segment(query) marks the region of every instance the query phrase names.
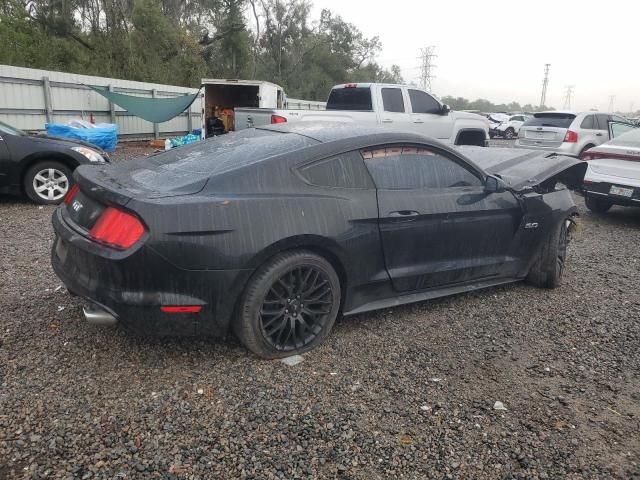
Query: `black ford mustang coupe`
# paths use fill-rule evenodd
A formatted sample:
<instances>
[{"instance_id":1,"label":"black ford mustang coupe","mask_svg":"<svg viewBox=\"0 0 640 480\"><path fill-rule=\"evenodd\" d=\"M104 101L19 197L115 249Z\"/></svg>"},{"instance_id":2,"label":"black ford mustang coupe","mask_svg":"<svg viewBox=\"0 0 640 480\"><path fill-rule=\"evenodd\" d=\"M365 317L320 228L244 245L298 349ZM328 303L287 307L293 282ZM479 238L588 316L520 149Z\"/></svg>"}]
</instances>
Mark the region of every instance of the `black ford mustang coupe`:
<instances>
[{"instance_id":1,"label":"black ford mustang coupe","mask_svg":"<svg viewBox=\"0 0 640 480\"><path fill-rule=\"evenodd\" d=\"M52 217L56 235L52 251L52 265L71 293L85 298L91 306L85 308L85 318L95 323L121 323L138 330L160 334L224 334L231 328L247 348L262 357L276 358L306 351L323 342L339 313L347 315L526 279L537 286L552 288L560 284L571 218L577 212L568 189L580 186L587 165L572 158L535 151L465 147L455 150L422 135L346 125L300 123L245 130L130 162L113 165L79 167L75 174L76 185Z\"/></svg>"}]
</instances>

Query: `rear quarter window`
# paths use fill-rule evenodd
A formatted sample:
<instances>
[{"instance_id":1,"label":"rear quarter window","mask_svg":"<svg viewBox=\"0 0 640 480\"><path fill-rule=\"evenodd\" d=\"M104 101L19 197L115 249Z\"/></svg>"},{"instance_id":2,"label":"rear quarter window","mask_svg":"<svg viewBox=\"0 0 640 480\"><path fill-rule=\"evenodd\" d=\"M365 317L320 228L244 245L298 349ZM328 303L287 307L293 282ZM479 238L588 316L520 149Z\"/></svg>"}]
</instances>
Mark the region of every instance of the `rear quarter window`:
<instances>
[{"instance_id":1,"label":"rear quarter window","mask_svg":"<svg viewBox=\"0 0 640 480\"><path fill-rule=\"evenodd\" d=\"M552 113L540 113L535 115L523 123L523 126L542 127L569 128L576 116L574 114Z\"/></svg>"},{"instance_id":2,"label":"rear quarter window","mask_svg":"<svg viewBox=\"0 0 640 480\"><path fill-rule=\"evenodd\" d=\"M595 128L594 121L594 116L592 115L587 115L583 120L580 126L581 129L593 129Z\"/></svg>"},{"instance_id":3,"label":"rear quarter window","mask_svg":"<svg viewBox=\"0 0 640 480\"><path fill-rule=\"evenodd\" d=\"M360 153L356 151L352 151L307 165L300 167L299 172L304 179L309 183L313 185L336 188L353 188L360 189L375 188Z\"/></svg>"}]
</instances>

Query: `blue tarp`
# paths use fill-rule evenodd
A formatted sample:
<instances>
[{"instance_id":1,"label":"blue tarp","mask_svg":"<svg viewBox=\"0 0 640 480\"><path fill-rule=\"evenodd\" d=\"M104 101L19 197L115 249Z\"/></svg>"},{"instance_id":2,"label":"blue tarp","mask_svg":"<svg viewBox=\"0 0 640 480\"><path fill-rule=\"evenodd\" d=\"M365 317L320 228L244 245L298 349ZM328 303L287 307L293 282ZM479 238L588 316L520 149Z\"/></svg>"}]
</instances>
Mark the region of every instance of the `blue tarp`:
<instances>
[{"instance_id":1,"label":"blue tarp","mask_svg":"<svg viewBox=\"0 0 640 480\"><path fill-rule=\"evenodd\" d=\"M116 149L118 129L117 125L104 123L95 125L93 128L79 128L65 124L59 124L47 123L46 128L47 134L51 136L67 138L85 141L101 148L106 151L113 151Z\"/></svg>"}]
</instances>

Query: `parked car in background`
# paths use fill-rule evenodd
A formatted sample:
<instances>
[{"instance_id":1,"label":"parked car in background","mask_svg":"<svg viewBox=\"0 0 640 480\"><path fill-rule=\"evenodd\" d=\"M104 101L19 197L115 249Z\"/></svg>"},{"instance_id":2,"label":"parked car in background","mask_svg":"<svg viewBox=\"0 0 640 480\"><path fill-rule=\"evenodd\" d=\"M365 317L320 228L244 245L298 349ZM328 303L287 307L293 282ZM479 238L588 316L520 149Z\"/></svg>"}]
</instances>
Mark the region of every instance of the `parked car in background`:
<instances>
[{"instance_id":1,"label":"parked car in background","mask_svg":"<svg viewBox=\"0 0 640 480\"><path fill-rule=\"evenodd\" d=\"M19 195L24 194L36 203L45 204L56 204L61 202L73 184L72 172L81 164L96 164L108 162L109 158L105 152L90 144L79 141L45 136L32 136L0 121L0 193Z\"/></svg>"},{"instance_id":2,"label":"parked car in background","mask_svg":"<svg viewBox=\"0 0 640 480\"><path fill-rule=\"evenodd\" d=\"M579 156L585 151L609 140L608 122L612 120L620 123L631 124L625 118L607 113L589 111L587 112L572 112L551 111L535 113L521 126L515 146L522 148L548 150L570 155Z\"/></svg>"},{"instance_id":3,"label":"parked car in background","mask_svg":"<svg viewBox=\"0 0 640 480\"><path fill-rule=\"evenodd\" d=\"M52 248L52 265L70 292L87 299L86 319L95 323L120 323L145 332L159 334L225 334L231 328L247 348L263 358L283 357L311 349L326 338L339 312L348 315L526 279L539 287L554 288L561 282L571 217L577 211L568 188L580 188L586 164L574 158L501 148L459 147L457 151L425 135L379 128L328 124L297 123L244 130L133 161L93 168L81 167L75 174L79 188L52 215L56 235Z\"/></svg>"},{"instance_id":4,"label":"parked car in background","mask_svg":"<svg viewBox=\"0 0 640 480\"><path fill-rule=\"evenodd\" d=\"M509 119L509 115L504 113L491 113L486 116L489 122L489 137L494 138L497 134L496 130L499 125Z\"/></svg>"},{"instance_id":5,"label":"parked car in background","mask_svg":"<svg viewBox=\"0 0 640 480\"><path fill-rule=\"evenodd\" d=\"M486 119L476 114L452 110L428 93L416 87L404 85L375 83L351 83L334 86L329 94L325 111L261 109L236 109L235 130L270 124L291 122L343 122L353 125L368 126L381 125L390 128L414 131L453 145L470 145L485 146L488 140L489 125Z\"/></svg>"},{"instance_id":6,"label":"parked car in background","mask_svg":"<svg viewBox=\"0 0 640 480\"><path fill-rule=\"evenodd\" d=\"M607 211L614 205L640 207L640 128L625 123L609 122L611 140L597 147L592 148L584 152L580 158L588 162L588 167L585 175L583 192L586 205L592 212L603 213Z\"/></svg>"},{"instance_id":7,"label":"parked car in background","mask_svg":"<svg viewBox=\"0 0 640 480\"><path fill-rule=\"evenodd\" d=\"M498 124L490 130L490 137L492 134L492 138L496 136L500 136L506 139L510 140L516 138L520 129L523 124L530 116L523 114L517 114L511 116L506 120Z\"/></svg>"}]
</instances>

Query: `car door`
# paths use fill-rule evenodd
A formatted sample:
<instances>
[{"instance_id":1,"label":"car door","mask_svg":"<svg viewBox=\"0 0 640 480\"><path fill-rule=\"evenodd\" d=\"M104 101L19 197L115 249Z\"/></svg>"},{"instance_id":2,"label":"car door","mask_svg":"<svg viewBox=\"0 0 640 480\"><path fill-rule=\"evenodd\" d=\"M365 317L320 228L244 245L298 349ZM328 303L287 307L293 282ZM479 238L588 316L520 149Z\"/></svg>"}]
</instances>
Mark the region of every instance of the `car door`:
<instances>
[{"instance_id":1,"label":"car door","mask_svg":"<svg viewBox=\"0 0 640 480\"><path fill-rule=\"evenodd\" d=\"M453 132L453 120L451 115L442 115L442 106L437 100L427 93L423 91L409 88L408 93L411 110L411 120L414 130L420 133L434 138L443 139L451 139Z\"/></svg>"},{"instance_id":2,"label":"car door","mask_svg":"<svg viewBox=\"0 0 640 480\"><path fill-rule=\"evenodd\" d=\"M515 237L522 215L520 204L510 192L485 193L483 175L457 157L434 148L411 145L383 146L362 151L367 167L377 187L380 232L386 267L395 290L403 292L435 288L447 285L514 275L517 261L513 254Z\"/></svg>"},{"instance_id":3,"label":"car door","mask_svg":"<svg viewBox=\"0 0 640 480\"><path fill-rule=\"evenodd\" d=\"M407 112L406 103L402 88L398 87L381 87L379 91L379 101L378 103L381 107L380 121L382 125L389 126L406 127L409 122L409 115Z\"/></svg>"}]
</instances>

